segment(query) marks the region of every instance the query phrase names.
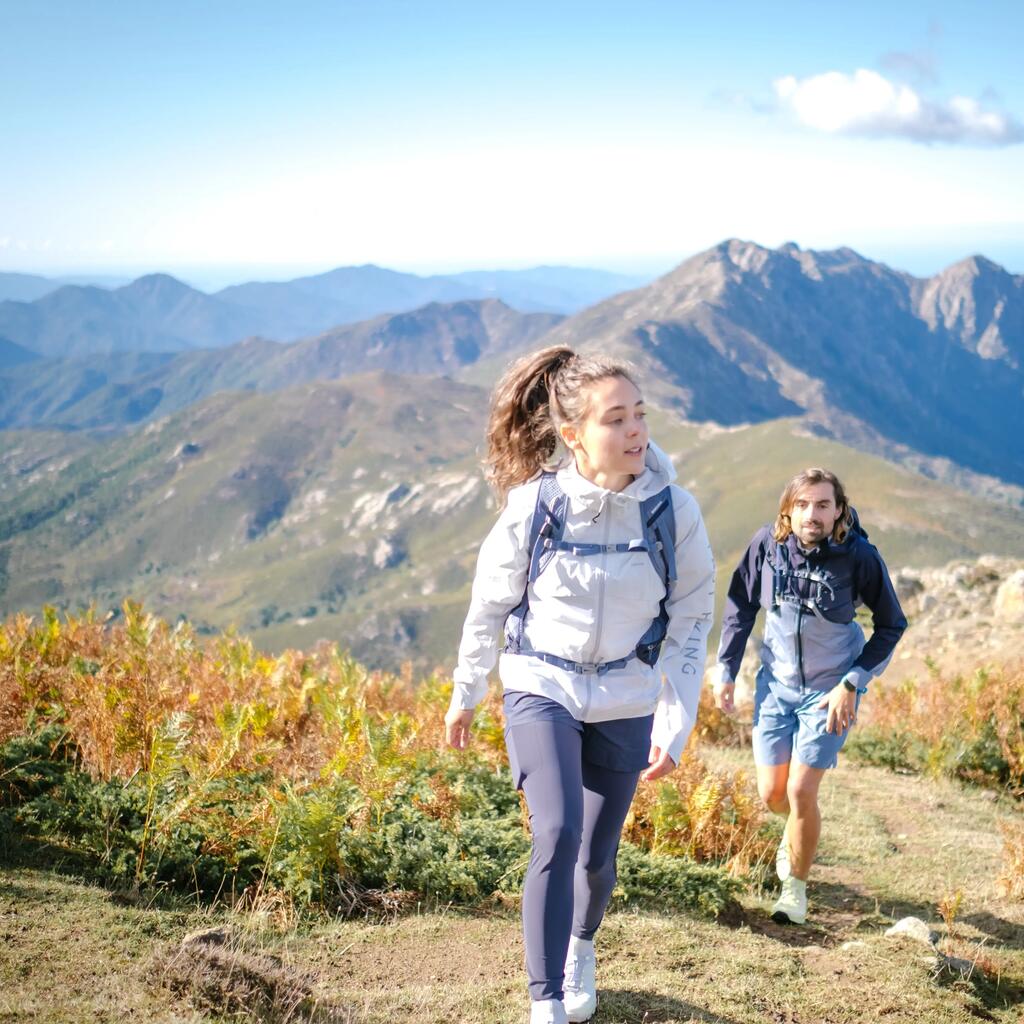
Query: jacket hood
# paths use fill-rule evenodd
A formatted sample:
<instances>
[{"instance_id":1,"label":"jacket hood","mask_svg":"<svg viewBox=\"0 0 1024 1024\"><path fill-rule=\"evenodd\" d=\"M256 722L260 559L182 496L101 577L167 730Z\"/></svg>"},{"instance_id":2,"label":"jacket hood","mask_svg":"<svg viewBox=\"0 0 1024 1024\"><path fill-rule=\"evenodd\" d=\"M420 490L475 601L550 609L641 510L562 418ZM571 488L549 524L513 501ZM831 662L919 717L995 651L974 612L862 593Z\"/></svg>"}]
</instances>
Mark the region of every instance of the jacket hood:
<instances>
[{"instance_id":1,"label":"jacket hood","mask_svg":"<svg viewBox=\"0 0 1024 1024\"><path fill-rule=\"evenodd\" d=\"M645 469L622 492L615 492L599 486L581 475L576 466L575 460L571 459L559 469L557 475L558 483L569 498L574 512L602 508L610 502L626 505L630 502L640 502L658 493L677 478L677 474L668 456L653 442L649 440L645 458Z\"/></svg>"}]
</instances>

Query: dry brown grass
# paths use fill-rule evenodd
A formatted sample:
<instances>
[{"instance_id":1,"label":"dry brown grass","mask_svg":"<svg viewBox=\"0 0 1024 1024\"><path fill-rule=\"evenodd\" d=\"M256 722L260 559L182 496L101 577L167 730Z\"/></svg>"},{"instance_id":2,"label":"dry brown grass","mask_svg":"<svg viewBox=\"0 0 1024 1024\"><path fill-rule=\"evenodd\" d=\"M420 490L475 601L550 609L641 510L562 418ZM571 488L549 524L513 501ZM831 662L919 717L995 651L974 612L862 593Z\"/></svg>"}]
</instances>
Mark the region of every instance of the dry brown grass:
<instances>
[{"instance_id":1,"label":"dry brown grass","mask_svg":"<svg viewBox=\"0 0 1024 1024\"><path fill-rule=\"evenodd\" d=\"M752 867L766 862L779 840L762 829L766 815L756 793L753 781L746 771L713 770L692 751L688 751L673 774L658 785L640 787L623 832L627 839L654 852L687 856L699 862L709 861L726 862L733 874L747 874Z\"/></svg>"},{"instance_id":2,"label":"dry brown grass","mask_svg":"<svg viewBox=\"0 0 1024 1024\"><path fill-rule=\"evenodd\" d=\"M910 679L895 685L879 685L867 705L860 735L856 735L851 744L861 757L894 767L904 765L934 775L951 775L972 783L1001 789L1017 800L1024 799L1024 663L976 671L973 676L946 677L935 671L922 680ZM1000 882L1005 892L1024 900L1024 839L1021 828L1009 825L1004 828L1004 859Z\"/></svg>"},{"instance_id":3,"label":"dry brown grass","mask_svg":"<svg viewBox=\"0 0 1024 1024\"><path fill-rule=\"evenodd\" d=\"M862 724L880 736L901 737L914 747L913 758L923 762L917 766L936 774L949 773L979 784L1001 785L1018 797L1024 797L1024 662L988 669L980 669L971 676L948 677L935 672L923 679L912 678L894 685L879 684L866 704Z\"/></svg>"},{"instance_id":4,"label":"dry brown grass","mask_svg":"<svg viewBox=\"0 0 1024 1024\"><path fill-rule=\"evenodd\" d=\"M1024 822L1005 822L1000 825L1003 838L1003 855L1002 870L997 882L1000 892L1007 898L1024 901Z\"/></svg>"},{"instance_id":5,"label":"dry brown grass","mask_svg":"<svg viewBox=\"0 0 1024 1024\"><path fill-rule=\"evenodd\" d=\"M27 722L59 721L83 768L98 779L145 780L151 792L136 874L141 879L153 837L167 836L173 824L189 820L205 834L204 853L227 858L241 842L272 851L284 803L338 778L352 784L365 799L346 828L372 830L374 817L415 773L427 783L407 799L423 815L457 828L461 799L439 767L452 764L453 755L445 751L443 718L451 683L435 675L414 683L409 669L397 676L369 671L329 644L309 653L288 650L275 658L260 654L246 638L226 635L201 643L185 623L174 627L127 601L120 619L101 621L91 615L60 617L47 609L41 621L19 614L0 630L0 743L25 731ZM772 841L759 833L763 819L747 772L710 771L691 751L667 783L642 787L626 836L644 848L706 862L728 863L733 873L742 873L761 860ZM493 688L474 719L473 759L497 769L506 765L500 696ZM735 741L738 726L712 708L705 692L698 740ZM157 784L178 770L187 781L175 803L156 809ZM263 793L236 800L211 797L260 772Z\"/></svg>"}]
</instances>

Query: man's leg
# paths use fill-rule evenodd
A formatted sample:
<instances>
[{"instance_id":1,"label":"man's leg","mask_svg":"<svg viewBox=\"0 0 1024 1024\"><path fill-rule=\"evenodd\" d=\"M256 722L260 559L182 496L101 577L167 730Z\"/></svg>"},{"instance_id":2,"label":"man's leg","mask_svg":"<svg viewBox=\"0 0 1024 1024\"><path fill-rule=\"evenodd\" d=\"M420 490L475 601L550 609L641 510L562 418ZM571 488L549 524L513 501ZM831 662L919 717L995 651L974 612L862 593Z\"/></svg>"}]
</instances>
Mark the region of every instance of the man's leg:
<instances>
[{"instance_id":1,"label":"man's leg","mask_svg":"<svg viewBox=\"0 0 1024 1024\"><path fill-rule=\"evenodd\" d=\"M774 689L770 671L762 666L756 678L754 699L752 740L759 795L773 813L787 816L790 809L787 790L794 739L798 726L798 719L793 706Z\"/></svg>"},{"instance_id":2,"label":"man's leg","mask_svg":"<svg viewBox=\"0 0 1024 1024\"><path fill-rule=\"evenodd\" d=\"M788 793L788 788L790 769L789 761L782 764L755 764L757 776L758 791L761 798L773 813L781 815L790 815L790 803Z\"/></svg>"},{"instance_id":3,"label":"man's leg","mask_svg":"<svg viewBox=\"0 0 1024 1024\"><path fill-rule=\"evenodd\" d=\"M796 878L806 882L817 850L821 827L821 819L818 804L818 794L821 782L827 769L811 767L795 760L788 786L788 794L791 811L787 829L790 851L791 874Z\"/></svg>"}]
</instances>

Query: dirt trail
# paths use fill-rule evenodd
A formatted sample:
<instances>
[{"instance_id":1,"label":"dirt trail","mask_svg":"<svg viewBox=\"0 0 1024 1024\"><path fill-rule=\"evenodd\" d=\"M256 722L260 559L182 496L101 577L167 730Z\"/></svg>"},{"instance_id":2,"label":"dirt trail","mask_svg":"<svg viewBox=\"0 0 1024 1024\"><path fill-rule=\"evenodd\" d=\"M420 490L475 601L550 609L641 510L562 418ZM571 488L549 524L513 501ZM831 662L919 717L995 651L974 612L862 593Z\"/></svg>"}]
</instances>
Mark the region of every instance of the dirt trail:
<instances>
[{"instance_id":1,"label":"dirt trail","mask_svg":"<svg viewBox=\"0 0 1024 1024\"><path fill-rule=\"evenodd\" d=\"M880 1020L890 1024L970 1024L980 1019L1019 1024L1024 1003L1024 906L1000 899L994 881L1000 869L999 820L1020 814L1020 808L952 783L902 776L845 762L828 777L822 791L823 840L810 884L811 918L807 927L777 926L767 916L775 893L745 896L741 912L722 922L619 908L608 916L598 938L602 1003L593 1024L852 1024ZM315 979L322 999L354 1008L359 1024L449 1024L522 1024L526 1005L518 915L513 907L486 912L412 913L387 923L331 922L298 931L279 932L255 919L232 921L234 927L251 927L250 946ZM0 915L6 941L0 947L0 1022L124 1021L142 1016L156 1024L210 1024L212 1017L191 1013L152 985L151 959L209 916L120 907L107 893L57 875L24 869L0 871ZM884 937L884 928L907 913L920 917L940 934L939 951L977 962L970 978L937 976L933 949ZM952 936L947 935L937 904L958 890L963 893ZM745 765L750 751L715 751L707 756L719 764Z\"/></svg>"}]
</instances>

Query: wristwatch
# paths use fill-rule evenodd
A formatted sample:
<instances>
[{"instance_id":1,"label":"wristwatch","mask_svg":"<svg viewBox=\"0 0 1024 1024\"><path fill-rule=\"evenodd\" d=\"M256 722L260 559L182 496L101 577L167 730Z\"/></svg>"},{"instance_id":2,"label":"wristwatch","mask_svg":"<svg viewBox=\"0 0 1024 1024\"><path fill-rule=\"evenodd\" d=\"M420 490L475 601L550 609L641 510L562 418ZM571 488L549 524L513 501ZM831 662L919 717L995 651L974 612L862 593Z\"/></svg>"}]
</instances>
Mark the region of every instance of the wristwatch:
<instances>
[{"instance_id":1,"label":"wristwatch","mask_svg":"<svg viewBox=\"0 0 1024 1024\"><path fill-rule=\"evenodd\" d=\"M848 691L852 693L857 692L857 686L851 682L847 679L843 679L842 682L844 686Z\"/></svg>"}]
</instances>

